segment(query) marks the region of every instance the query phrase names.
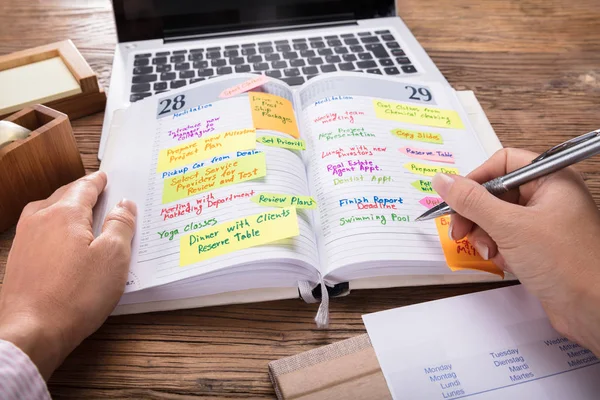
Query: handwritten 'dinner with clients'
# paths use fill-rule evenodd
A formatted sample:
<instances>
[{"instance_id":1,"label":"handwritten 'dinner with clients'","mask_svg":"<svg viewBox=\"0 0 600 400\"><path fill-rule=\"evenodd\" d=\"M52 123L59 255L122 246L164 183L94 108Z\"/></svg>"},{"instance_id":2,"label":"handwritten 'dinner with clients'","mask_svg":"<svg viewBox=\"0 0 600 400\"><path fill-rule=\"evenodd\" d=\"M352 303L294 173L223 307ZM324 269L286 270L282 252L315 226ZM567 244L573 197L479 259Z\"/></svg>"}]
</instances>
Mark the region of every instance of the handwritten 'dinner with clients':
<instances>
[{"instance_id":1,"label":"handwritten 'dinner with clients'","mask_svg":"<svg viewBox=\"0 0 600 400\"><path fill-rule=\"evenodd\" d=\"M279 210L261 213L238 219L209 228L194 232L180 238L180 266L184 266L243 249L265 244L299 235L299 227L295 208L284 208Z\"/></svg>"}]
</instances>

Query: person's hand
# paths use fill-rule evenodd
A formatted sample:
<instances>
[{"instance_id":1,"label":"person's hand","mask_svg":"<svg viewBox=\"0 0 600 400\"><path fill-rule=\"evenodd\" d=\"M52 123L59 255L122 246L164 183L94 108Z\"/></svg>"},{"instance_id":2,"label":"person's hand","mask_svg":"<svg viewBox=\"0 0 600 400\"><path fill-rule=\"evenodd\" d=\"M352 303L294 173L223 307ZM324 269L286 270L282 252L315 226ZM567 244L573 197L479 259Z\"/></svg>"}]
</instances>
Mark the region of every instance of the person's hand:
<instances>
[{"instance_id":1,"label":"person's hand","mask_svg":"<svg viewBox=\"0 0 600 400\"><path fill-rule=\"evenodd\" d=\"M131 201L123 200L107 215L101 234L95 239L92 230L92 209L107 183L106 175L102 172L97 172L60 188L47 199L28 204L23 211L17 226L15 239L7 260L5 276L0 295L0 338L12 342L28 354L46 380L70 352L84 339L98 329L115 307L124 290L129 264L136 213L136 207Z\"/></svg>"},{"instance_id":2,"label":"person's hand","mask_svg":"<svg viewBox=\"0 0 600 400\"><path fill-rule=\"evenodd\" d=\"M433 188L458 214L452 216L449 233L452 239L458 240L466 236L483 258L492 260L497 266L516 275L528 291L539 298L554 327L562 334L600 355L600 214L584 182L575 170L568 168L531 182L498 198L494 197L479 184L510 172L530 163L537 155L523 150L505 149L496 153L485 163L466 177L437 174L433 179Z\"/></svg>"}]
</instances>

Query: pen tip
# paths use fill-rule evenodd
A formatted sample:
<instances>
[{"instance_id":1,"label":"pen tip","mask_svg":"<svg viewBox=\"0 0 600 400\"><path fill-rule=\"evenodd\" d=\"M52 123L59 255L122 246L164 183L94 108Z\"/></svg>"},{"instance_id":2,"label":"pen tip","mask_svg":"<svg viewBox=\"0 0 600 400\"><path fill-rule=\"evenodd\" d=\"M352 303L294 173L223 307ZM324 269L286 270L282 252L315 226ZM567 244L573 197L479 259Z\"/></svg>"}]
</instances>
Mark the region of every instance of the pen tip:
<instances>
[{"instance_id":1,"label":"pen tip","mask_svg":"<svg viewBox=\"0 0 600 400\"><path fill-rule=\"evenodd\" d=\"M423 216L420 216L416 218L415 221L416 222L422 221L423 220Z\"/></svg>"}]
</instances>

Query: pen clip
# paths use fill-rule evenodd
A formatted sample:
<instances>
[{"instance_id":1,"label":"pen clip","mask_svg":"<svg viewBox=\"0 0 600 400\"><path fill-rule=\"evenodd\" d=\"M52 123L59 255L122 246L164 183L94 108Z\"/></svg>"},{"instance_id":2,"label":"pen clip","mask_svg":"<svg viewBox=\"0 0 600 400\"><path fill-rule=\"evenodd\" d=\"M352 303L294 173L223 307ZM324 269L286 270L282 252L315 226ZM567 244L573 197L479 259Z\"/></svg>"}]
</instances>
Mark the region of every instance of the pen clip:
<instances>
[{"instance_id":1,"label":"pen clip","mask_svg":"<svg viewBox=\"0 0 600 400\"><path fill-rule=\"evenodd\" d=\"M537 162L546 158L550 156L561 152L576 145L589 140L595 137L600 135L600 130L596 130L577 137L573 138L551 148L534 159L533 158L532 163Z\"/></svg>"}]
</instances>

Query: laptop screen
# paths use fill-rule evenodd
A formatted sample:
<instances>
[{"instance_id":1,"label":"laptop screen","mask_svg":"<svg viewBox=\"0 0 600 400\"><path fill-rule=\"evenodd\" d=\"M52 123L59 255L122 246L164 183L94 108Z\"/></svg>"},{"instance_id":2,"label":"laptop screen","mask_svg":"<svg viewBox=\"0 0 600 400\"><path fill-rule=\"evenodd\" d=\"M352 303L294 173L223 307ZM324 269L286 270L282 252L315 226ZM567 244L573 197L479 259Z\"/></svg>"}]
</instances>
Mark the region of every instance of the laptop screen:
<instances>
[{"instance_id":1,"label":"laptop screen","mask_svg":"<svg viewBox=\"0 0 600 400\"><path fill-rule=\"evenodd\" d=\"M170 38L248 30L345 21L391 16L395 15L395 0L218 0L214 1L198 0L113 0L119 42L164 38Z\"/></svg>"}]
</instances>

